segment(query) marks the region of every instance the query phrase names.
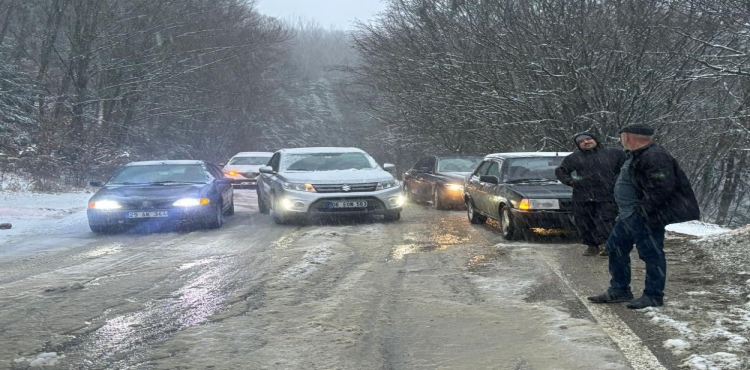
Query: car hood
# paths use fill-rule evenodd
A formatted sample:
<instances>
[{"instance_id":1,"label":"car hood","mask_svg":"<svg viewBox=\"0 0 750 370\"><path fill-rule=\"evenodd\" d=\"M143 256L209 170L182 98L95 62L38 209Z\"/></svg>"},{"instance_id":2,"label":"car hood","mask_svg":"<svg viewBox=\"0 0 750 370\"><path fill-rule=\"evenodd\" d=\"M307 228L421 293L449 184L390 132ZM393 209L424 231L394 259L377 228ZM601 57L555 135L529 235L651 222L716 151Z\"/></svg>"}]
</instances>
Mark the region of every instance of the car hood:
<instances>
[{"instance_id":1,"label":"car hood","mask_svg":"<svg viewBox=\"0 0 750 370\"><path fill-rule=\"evenodd\" d=\"M563 184L550 182L551 183L533 184L514 184L508 185L508 188L520 194L526 198L533 198L550 199L554 198L559 199L568 199L572 197L572 188Z\"/></svg>"},{"instance_id":2,"label":"car hood","mask_svg":"<svg viewBox=\"0 0 750 370\"><path fill-rule=\"evenodd\" d=\"M248 172L253 172L258 173L260 167L264 167L261 165L228 165L224 167L225 172L226 171L234 171L243 173Z\"/></svg>"},{"instance_id":3,"label":"car hood","mask_svg":"<svg viewBox=\"0 0 750 370\"><path fill-rule=\"evenodd\" d=\"M459 184L463 183L467 176L471 174L470 172L440 172L435 175L443 177L447 182L449 182Z\"/></svg>"},{"instance_id":4,"label":"car hood","mask_svg":"<svg viewBox=\"0 0 750 370\"><path fill-rule=\"evenodd\" d=\"M393 175L383 170L377 169L369 170L351 170L329 171L290 172L282 172L277 175L284 181L296 183L329 184L352 184L390 181L394 179Z\"/></svg>"},{"instance_id":5,"label":"car hood","mask_svg":"<svg viewBox=\"0 0 750 370\"><path fill-rule=\"evenodd\" d=\"M200 184L180 184L158 185L109 185L102 188L93 195L91 200L100 199L179 199L187 197L201 197L209 184L202 183Z\"/></svg>"}]
</instances>

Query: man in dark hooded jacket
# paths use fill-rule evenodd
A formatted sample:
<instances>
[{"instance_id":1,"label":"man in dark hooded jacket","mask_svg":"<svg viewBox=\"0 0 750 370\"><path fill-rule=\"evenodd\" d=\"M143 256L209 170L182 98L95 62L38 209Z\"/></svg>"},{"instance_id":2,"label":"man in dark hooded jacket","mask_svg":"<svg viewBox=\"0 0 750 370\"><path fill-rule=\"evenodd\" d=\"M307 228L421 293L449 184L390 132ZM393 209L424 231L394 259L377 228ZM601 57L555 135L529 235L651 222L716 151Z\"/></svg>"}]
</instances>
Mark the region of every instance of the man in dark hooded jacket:
<instances>
[{"instance_id":1,"label":"man in dark hooded jacket","mask_svg":"<svg viewBox=\"0 0 750 370\"><path fill-rule=\"evenodd\" d=\"M614 197L614 186L625 157L624 151L619 149L602 147L596 136L588 131L576 134L573 138L579 150L565 158L555 172L556 176L562 183L573 187L573 210L577 229L583 243L587 248L583 254L587 256L599 254L606 255L606 250L602 246L606 241L614 225L618 210Z\"/></svg>"}]
</instances>

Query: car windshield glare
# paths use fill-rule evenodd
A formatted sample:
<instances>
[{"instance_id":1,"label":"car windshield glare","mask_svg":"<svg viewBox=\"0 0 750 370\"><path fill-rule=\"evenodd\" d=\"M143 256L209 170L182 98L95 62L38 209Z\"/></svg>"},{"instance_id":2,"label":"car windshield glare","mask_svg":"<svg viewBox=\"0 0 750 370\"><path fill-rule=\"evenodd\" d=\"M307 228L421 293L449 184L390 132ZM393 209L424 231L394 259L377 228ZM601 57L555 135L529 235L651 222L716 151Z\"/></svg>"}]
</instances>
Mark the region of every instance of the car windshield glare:
<instances>
[{"instance_id":1,"label":"car windshield glare","mask_svg":"<svg viewBox=\"0 0 750 370\"><path fill-rule=\"evenodd\" d=\"M246 156L248 157L233 157L227 165L258 165L263 166L267 164L270 158L271 157L252 157Z\"/></svg>"},{"instance_id":2,"label":"car windshield glare","mask_svg":"<svg viewBox=\"0 0 750 370\"><path fill-rule=\"evenodd\" d=\"M146 165L142 166L131 166L125 167L114 175L109 184L142 184L165 183L204 183L208 181L208 176L201 165Z\"/></svg>"},{"instance_id":3,"label":"car windshield glare","mask_svg":"<svg viewBox=\"0 0 750 370\"><path fill-rule=\"evenodd\" d=\"M556 181L555 170L562 161L564 157L534 157L530 158L523 158L511 159L508 164L506 182L541 181Z\"/></svg>"},{"instance_id":4,"label":"car windshield glare","mask_svg":"<svg viewBox=\"0 0 750 370\"><path fill-rule=\"evenodd\" d=\"M293 171L325 171L375 169L373 162L363 153L354 152L352 153L296 153L287 155L282 166L282 170Z\"/></svg>"},{"instance_id":5,"label":"car windshield glare","mask_svg":"<svg viewBox=\"0 0 750 370\"><path fill-rule=\"evenodd\" d=\"M473 157L467 157L465 158L449 158L441 159L438 163L438 172L472 172L478 163L482 161L482 157L471 158Z\"/></svg>"}]
</instances>

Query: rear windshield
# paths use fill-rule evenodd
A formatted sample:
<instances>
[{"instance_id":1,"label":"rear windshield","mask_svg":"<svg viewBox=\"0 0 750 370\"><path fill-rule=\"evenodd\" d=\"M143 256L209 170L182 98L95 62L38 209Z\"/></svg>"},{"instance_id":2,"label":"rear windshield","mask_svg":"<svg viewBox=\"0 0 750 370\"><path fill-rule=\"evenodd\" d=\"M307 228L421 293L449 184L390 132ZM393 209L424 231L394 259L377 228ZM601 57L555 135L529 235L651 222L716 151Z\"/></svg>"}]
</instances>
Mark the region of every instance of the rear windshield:
<instances>
[{"instance_id":1,"label":"rear windshield","mask_svg":"<svg viewBox=\"0 0 750 370\"><path fill-rule=\"evenodd\" d=\"M481 157L463 157L461 158L449 158L441 159L438 163L438 172L472 172L476 168L477 164L481 162L483 158Z\"/></svg>"},{"instance_id":2,"label":"rear windshield","mask_svg":"<svg viewBox=\"0 0 750 370\"><path fill-rule=\"evenodd\" d=\"M301 153L287 154L281 165L281 170L294 171L323 171L346 170L351 170L372 169L377 167L367 154L354 152L356 153Z\"/></svg>"},{"instance_id":3,"label":"rear windshield","mask_svg":"<svg viewBox=\"0 0 750 370\"><path fill-rule=\"evenodd\" d=\"M559 156L557 157L542 157L522 158L510 159L508 163L509 167L507 173L507 177L506 181L531 180L544 179L556 180L555 171L565 157Z\"/></svg>"},{"instance_id":4,"label":"rear windshield","mask_svg":"<svg viewBox=\"0 0 750 370\"><path fill-rule=\"evenodd\" d=\"M176 182L201 183L207 182L209 179L208 175L201 165L146 165L142 166L131 166L125 167L115 174L109 182L109 184L139 184L162 183Z\"/></svg>"},{"instance_id":5,"label":"rear windshield","mask_svg":"<svg viewBox=\"0 0 750 370\"><path fill-rule=\"evenodd\" d=\"M269 162L270 156L244 156L240 157L233 157L227 165L257 165L264 166Z\"/></svg>"}]
</instances>

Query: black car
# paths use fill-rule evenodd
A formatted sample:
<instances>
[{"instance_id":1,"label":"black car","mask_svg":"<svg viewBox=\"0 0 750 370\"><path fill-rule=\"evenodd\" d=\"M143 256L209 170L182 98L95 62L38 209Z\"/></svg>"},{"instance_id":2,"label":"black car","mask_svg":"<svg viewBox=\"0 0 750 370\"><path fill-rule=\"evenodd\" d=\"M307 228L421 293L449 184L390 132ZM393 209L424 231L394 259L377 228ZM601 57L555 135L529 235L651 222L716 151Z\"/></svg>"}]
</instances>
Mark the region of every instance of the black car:
<instances>
[{"instance_id":1,"label":"black car","mask_svg":"<svg viewBox=\"0 0 750 370\"><path fill-rule=\"evenodd\" d=\"M234 214L232 179L225 178L221 170L211 163L195 160L166 160L156 161L132 162L120 168L106 184L91 181L90 186L102 187L89 199L87 213L90 229L97 233L115 231L138 225L154 225L191 223L209 228L220 228L224 222L224 216Z\"/></svg>"},{"instance_id":2,"label":"black car","mask_svg":"<svg viewBox=\"0 0 750 370\"><path fill-rule=\"evenodd\" d=\"M426 157L420 160L409 170L403 175L403 190L408 200L415 201L431 201L434 208L443 209L452 206L463 205L464 180L475 168L478 163L483 159L483 155L467 155L452 154L448 155L435 155Z\"/></svg>"},{"instance_id":3,"label":"black car","mask_svg":"<svg viewBox=\"0 0 750 370\"><path fill-rule=\"evenodd\" d=\"M555 169L569 153L565 152L517 152L489 154L465 181L464 197L470 222L476 224L484 223L489 218L498 219L503 237L509 240L528 235L529 230L534 228L575 230L572 209L572 188L559 182L554 175Z\"/></svg>"}]
</instances>

